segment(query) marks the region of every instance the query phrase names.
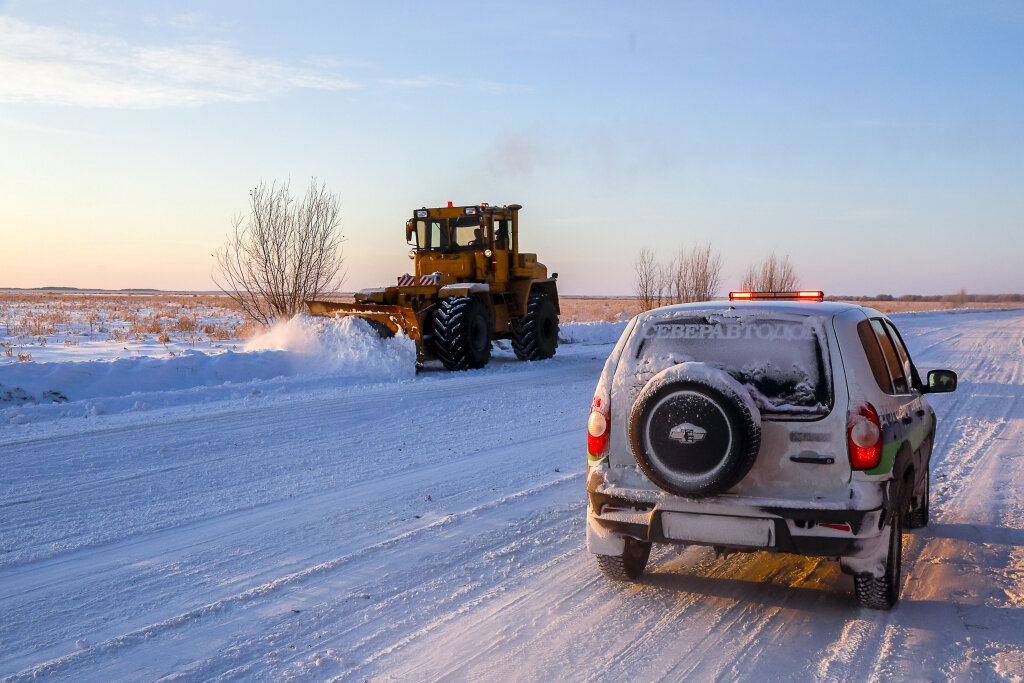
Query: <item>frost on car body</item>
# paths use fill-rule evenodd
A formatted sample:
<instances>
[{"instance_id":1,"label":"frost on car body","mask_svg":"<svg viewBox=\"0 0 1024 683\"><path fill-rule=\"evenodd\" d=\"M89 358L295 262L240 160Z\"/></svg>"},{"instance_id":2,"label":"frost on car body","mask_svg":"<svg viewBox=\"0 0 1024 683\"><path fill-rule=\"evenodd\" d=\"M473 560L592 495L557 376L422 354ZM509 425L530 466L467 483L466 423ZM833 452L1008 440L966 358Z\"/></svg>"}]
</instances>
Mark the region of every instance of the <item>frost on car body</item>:
<instances>
[{"instance_id":1,"label":"frost on car body","mask_svg":"<svg viewBox=\"0 0 1024 683\"><path fill-rule=\"evenodd\" d=\"M898 596L901 526L921 526L927 522L928 468L936 419L922 394L955 389L955 374L943 370L923 384L893 324L879 312L864 307L821 302L749 301L669 306L638 315L620 338L598 382L588 430L588 550L599 556L601 569L614 578L639 576L648 555L636 550L654 543L703 544L731 550L771 550L840 559L843 570L855 576L858 600L865 606L891 608Z\"/></svg>"}]
</instances>

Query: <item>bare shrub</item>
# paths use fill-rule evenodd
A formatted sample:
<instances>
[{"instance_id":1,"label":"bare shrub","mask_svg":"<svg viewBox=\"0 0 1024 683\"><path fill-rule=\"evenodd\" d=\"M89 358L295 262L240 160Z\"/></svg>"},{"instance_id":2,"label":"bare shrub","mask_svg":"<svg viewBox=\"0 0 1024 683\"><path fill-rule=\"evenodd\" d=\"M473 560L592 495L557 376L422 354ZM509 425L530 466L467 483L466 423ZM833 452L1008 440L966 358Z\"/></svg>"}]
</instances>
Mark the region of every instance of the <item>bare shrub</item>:
<instances>
[{"instance_id":1,"label":"bare shrub","mask_svg":"<svg viewBox=\"0 0 1024 683\"><path fill-rule=\"evenodd\" d=\"M682 303L711 300L717 295L721 284L721 256L717 251L713 251L710 242L681 249L676 257L667 268L668 293L672 303Z\"/></svg>"},{"instance_id":2,"label":"bare shrub","mask_svg":"<svg viewBox=\"0 0 1024 683\"><path fill-rule=\"evenodd\" d=\"M343 280L342 232L340 222L340 199L314 178L301 202L291 196L288 182L280 186L262 182L250 192L250 209L248 218L236 217L226 242L215 254L216 264L213 278L218 287L228 295L252 321L268 326L275 318L288 318L301 311L306 300L337 289Z\"/></svg>"},{"instance_id":3,"label":"bare shrub","mask_svg":"<svg viewBox=\"0 0 1024 683\"><path fill-rule=\"evenodd\" d=\"M791 291L798 288L798 279L788 256L778 257L773 251L764 261L751 265L746 272L740 289L746 291L776 292Z\"/></svg>"},{"instance_id":4,"label":"bare shrub","mask_svg":"<svg viewBox=\"0 0 1024 683\"><path fill-rule=\"evenodd\" d=\"M682 248L672 260L665 264L658 263L651 249L642 249L634 265L636 292L642 310L648 310L665 304L712 300L718 293L721 283L721 254L713 250L710 243L697 244L687 248Z\"/></svg>"}]
</instances>

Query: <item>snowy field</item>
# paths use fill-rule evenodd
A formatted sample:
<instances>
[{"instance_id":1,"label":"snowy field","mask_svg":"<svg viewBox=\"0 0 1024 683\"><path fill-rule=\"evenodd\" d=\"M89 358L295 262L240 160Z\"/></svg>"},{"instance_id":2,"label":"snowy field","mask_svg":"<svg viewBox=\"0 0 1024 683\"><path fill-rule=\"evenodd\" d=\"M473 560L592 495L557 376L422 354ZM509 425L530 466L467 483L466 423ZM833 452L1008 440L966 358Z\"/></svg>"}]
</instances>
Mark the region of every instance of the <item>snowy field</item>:
<instances>
[{"instance_id":1,"label":"snowy field","mask_svg":"<svg viewBox=\"0 0 1024 683\"><path fill-rule=\"evenodd\" d=\"M1022 680L1024 673L1024 310L894 315L921 369L948 367L961 373L959 392L930 398L940 419L933 466L932 524L905 536L903 599L891 613L854 608L852 581L831 562L788 555L736 554L717 559L709 548L656 552L640 585L617 585L602 578L584 546L585 424L597 376L622 324L564 325L563 336L574 338L550 362L520 363L509 350L496 350L490 367L475 372L413 371L409 340L379 340L357 321L314 331L303 318L233 351L85 362L0 364L0 679L17 681L48 675L64 680L529 680Z\"/></svg>"},{"instance_id":2,"label":"snowy field","mask_svg":"<svg viewBox=\"0 0 1024 683\"><path fill-rule=\"evenodd\" d=\"M21 362L43 362L150 357L170 357L198 350L209 355L237 347L239 335L245 331L241 317L226 296L211 294L134 293L0 290L0 365Z\"/></svg>"}]
</instances>

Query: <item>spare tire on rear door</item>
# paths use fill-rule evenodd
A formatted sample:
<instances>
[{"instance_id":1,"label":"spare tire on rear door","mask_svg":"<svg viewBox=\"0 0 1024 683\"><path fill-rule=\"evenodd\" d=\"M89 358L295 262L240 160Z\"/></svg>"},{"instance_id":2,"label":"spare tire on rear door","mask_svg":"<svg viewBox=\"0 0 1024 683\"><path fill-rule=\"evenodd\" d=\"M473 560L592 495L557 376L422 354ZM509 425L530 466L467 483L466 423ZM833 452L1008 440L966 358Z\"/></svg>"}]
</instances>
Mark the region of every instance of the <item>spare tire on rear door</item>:
<instances>
[{"instance_id":1,"label":"spare tire on rear door","mask_svg":"<svg viewBox=\"0 0 1024 683\"><path fill-rule=\"evenodd\" d=\"M652 482L667 491L681 496L698 497L722 493L737 484L751 470L760 446L760 413L747 391L726 372L702 363L687 362L670 367L651 378L637 397L630 416L629 433L632 449L638 464Z\"/></svg>"}]
</instances>

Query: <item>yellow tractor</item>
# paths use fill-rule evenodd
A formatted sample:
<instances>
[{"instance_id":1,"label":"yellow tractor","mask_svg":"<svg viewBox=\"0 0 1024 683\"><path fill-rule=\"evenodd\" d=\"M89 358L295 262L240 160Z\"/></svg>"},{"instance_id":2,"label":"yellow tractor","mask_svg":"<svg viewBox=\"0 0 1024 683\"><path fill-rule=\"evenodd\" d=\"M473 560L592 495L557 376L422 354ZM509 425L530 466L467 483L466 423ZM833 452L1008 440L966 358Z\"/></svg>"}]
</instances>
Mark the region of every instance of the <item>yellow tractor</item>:
<instances>
[{"instance_id":1,"label":"yellow tractor","mask_svg":"<svg viewBox=\"0 0 1024 683\"><path fill-rule=\"evenodd\" d=\"M406 240L414 247L409 253L415 264L414 273L400 276L395 286L361 291L355 295L355 304L308 300L307 304L312 315L364 317L384 337L402 332L416 341L419 364L436 357L449 371L483 367L489 361L493 339L509 339L516 356L523 361L551 358L557 349L559 305L555 274L548 278L547 268L537 261L536 254L519 252L518 221L519 204L498 207L485 204L455 207L449 202L447 207L417 209L406 225Z\"/></svg>"}]
</instances>

